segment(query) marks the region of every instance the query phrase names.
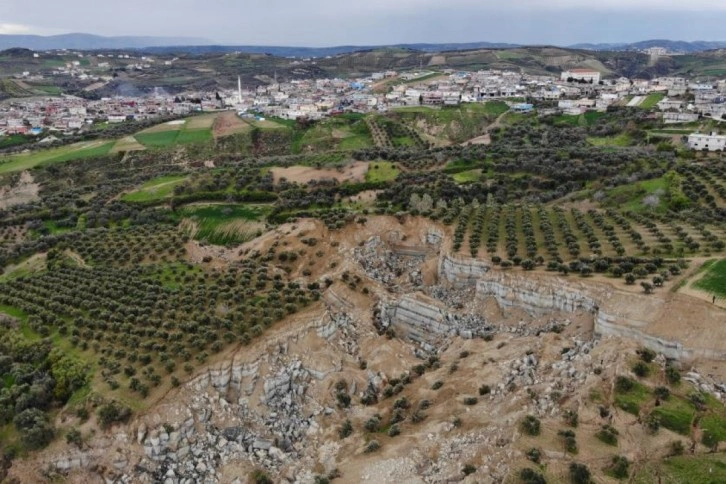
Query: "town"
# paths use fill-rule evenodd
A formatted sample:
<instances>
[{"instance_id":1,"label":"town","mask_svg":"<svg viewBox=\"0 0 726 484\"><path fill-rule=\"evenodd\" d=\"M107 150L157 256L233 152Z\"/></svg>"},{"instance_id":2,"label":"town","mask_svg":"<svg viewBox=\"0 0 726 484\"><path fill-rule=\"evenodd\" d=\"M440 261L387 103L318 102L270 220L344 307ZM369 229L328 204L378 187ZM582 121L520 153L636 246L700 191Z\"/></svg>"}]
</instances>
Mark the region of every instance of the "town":
<instances>
[{"instance_id":1,"label":"town","mask_svg":"<svg viewBox=\"0 0 726 484\"><path fill-rule=\"evenodd\" d=\"M461 104L503 100L516 112L536 111L541 116L557 114L578 115L588 111L605 111L611 106L652 108L664 124L687 124L706 118L721 122L726 115L726 79L701 82L681 77L660 77L652 79L605 78L600 71L589 69L563 70L559 76L533 75L504 70L461 71L452 69L420 69L402 72L392 70L352 79L301 79L277 82L276 76L269 84L245 86L238 77L237 87L218 91L192 91L170 94L160 87L146 93L138 92L95 99L66 94L10 99L0 103L0 136L27 135L41 144L49 144L63 137L101 129L110 124L132 123L187 116L192 113L233 109L241 116L260 119L271 117L293 120L300 118L315 120L347 112L370 113L411 106L447 107ZM124 69L144 70L152 68L156 62L170 67L176 59L158 61L145 55L135 59L127 54L98 54L94 56L78 53L79 58L44 74L25 71L14 77L21 87L25 82L42 83L49 78L69 77L85 84L84 92L93 92L114 79L115 62L123 61ZM688 140L689 147L700 150L722 150L726 144L726 137L713 133L694 133Z\"/></svg>"}]
</instances>

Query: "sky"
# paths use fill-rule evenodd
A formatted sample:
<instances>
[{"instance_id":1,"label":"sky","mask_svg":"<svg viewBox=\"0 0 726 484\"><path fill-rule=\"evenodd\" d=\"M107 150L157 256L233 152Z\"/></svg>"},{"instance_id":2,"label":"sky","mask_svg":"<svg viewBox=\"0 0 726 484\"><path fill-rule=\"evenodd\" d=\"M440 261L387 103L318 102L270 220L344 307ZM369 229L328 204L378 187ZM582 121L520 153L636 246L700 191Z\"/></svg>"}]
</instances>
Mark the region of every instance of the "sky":
<instances>
[{"instance_id":1,"label":"sky","mask_svg":"<svg viewBox=\"0 0 726 484\"><path fill-rule=\"evenodd\" d=\"M277 45L300 46L366 45L427 42L431 43L484 41L529 44L567 45L584 42L628 42L658 38L674 40L726 40L726 0L358 0L125 0L118 2L95 0L36 0L29 4L27 0L0 0L0 34L34 34L45 35L79 32L109 36L130 35L187 37L204 38L216 43L232 45Z\"/></svg>"}]
</instances>

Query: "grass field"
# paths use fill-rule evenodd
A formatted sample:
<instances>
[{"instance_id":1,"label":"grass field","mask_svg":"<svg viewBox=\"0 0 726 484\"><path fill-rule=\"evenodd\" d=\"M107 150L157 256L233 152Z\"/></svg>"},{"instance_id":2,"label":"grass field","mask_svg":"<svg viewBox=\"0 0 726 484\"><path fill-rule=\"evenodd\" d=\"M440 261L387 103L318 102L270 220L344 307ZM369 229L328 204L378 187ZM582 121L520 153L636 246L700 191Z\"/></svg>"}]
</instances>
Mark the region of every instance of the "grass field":
<instances>
[{"instance_id":1,"label":"grass field","mask_svg":"<svg viewBox=\"0 0 726 484\"><path fill-rule=\"evenodd\" d=\"M182 208L177 211L178 215L193 222L196 226L195 239L218 245L235 245L243 243L255 237L264 226L260 221L269 211L270 207L262 205L237 205L218 204L214 205L195 205Z\"/></svg>"},{"instance_id":2,"label":"grass field","mask_svg":"<svg viewBox=\"0 0 726 484\"><path fill-rule=\"evenodd\" d=\"M693 283L693 287L706 291L719 297L726 297L726 259L723 259L711 264L706 270L705 274L699 279Z\"/></svg>"},{"instance_id":3,"label":"grass field","mask_svg":"<svg viewBox=\"0 0 726 484\"><path fill-rule=\"evenodd\" d=\"M392 162L388 162L380 161L378 162L371 162L368 170L365 176L366 182L382 182L394 180L399 175L399 171Z\"/></svg>"},{"instance_id":4,"label":"grass field","mask_svg":"<svg viewBox=\"0 0 726 484\"><path fill-rule=\"evenodd\" d=\"M124 195L121 200L132 202L146 202L168 198L172 196L174 188L184 182L188 177L188 175L168 175L151 180L143 184L138 190Z\"/></svg>"},{"instance_id":5,"label":"grass field","mask_svg":"<svg viewBox=\"0 0 726 484\"><path fill-rule=\"evenodd\" d=\"M16 155L0 161L0 174L30 169L40 165L44 165L54 163L106 155L110 152L116 141L92 141L90 142L83 142L52 149Z\"/></svg>"},{"instance_id":6,"label":"grass field","mask_svg":"<svg viewBox=\"0 0 726 484\"><path fill-rule=\"evenodd\" d=\"M132 136L128 136L118 140L114 145L111 152L117 153L115 152L135 151L143 150L146 148L141 144Z\"/></svg>"},{"instance_id":7,"label":"grass field","mask_svg":"<svg viewBox=\"0 0 726 484\"><path fill-rule=\"evenodd\" d=\"M629 392L616 393L614 401L616 406L624 410L629 413L636 415L639 415L641 405L648 401L651 397L649 389L645 386L635 381L633 387Z\"/></svg>"},{"instance_id":8,"label":"grass field","mask_svg":"<svg viewBox=\"0 0 726 484\"><path fill-rule=\"evenodd\" d=\"M679 397L671 396L668 400L661 402L661 406L654 408L652 413L659 417L662 426L677 433L684 435L689 435L691 430L691 425L695 414L695 410L691 403Z\"/></svg>"},{"instance_id":9,"label":"grass field","mask_svg":"<svg viewBox=\"0 0 726 484\"><path fill-rule=\"evenodd\" d=\"M176 142L178 144L184 144L204 142L212 140L212 133L210 128L203 128L199 129L185 129L179 132Z\"/></svg>"},{"instance_id":10,"label":"grass field","mask_svg":"<svg viewBox=\"0 0 726 484\"><path fill-rule=\"evenodd\" d=\"M479 180L482 173L482 169L473 169L453 174L452 177L456 183L462 184L467 183L471 183Z\"/></svg>"},{"instance_id":11,"label":"grass field","mask_svg":"<svg viewBox=\"0 0 726 484\"><path fill-rule=\"evenodd\" d=\"M635 474L630 482L638 484L653 484L654 476L658 476L657 482L664 484L699 483L706 484L714 484L726 482L726 454L712 454L710 455L686 456L675 456L667 458L660 462L646 464Z\"/></svg>"},{"instance_id":12,"label":"grass field","mask_svg":"<svg viewBox=\"0 0 726 484\"><path fill-rule=\"evenodd\" d=\"M167 131L147 132L138 133L134 136L141 144L147 147L164 147L169 146L175 143L179 135L179 130L165 130Z\"/></svg>"},{"instance_id":13,"label":"grass field","mask_svg":"<svg viewBox=\"0 0 726 484\"><path fill-rule=\"evenodd\" d=\"M659 102L666 96L662 93L652 93L643 100L638 107L645 109L650 109L656 106L658 102Z\"/></svg>"},{"instance_id":14,"label":"grass field","mask_svg":"<svg viewBox=\"0 0 726 484\"><path fill-rule=\"evenodd\" d=\"M622 147L629 146L632 142L632 138L627 134L623 133L616 136L606 137L588 137L587 141L594 146L603 147Z\"/></svg>"},{"instance_id":15,"label":"grass field","mask_svg":"<svg viewBox=\"0 0 726 484\"><path fill-rule=\"evenodd\" d=\"M639 213L653 211L660 213L667 211L667 203L663 195L667 188L667 182L663 177L654 179L616 187L606 193L606 198L603 202L604 206L621 208L627 210ZM650 195L655 195L659 197L658 204L653 206L648 206L643 203L644 199Z\"/></svg>"}]
</instances>

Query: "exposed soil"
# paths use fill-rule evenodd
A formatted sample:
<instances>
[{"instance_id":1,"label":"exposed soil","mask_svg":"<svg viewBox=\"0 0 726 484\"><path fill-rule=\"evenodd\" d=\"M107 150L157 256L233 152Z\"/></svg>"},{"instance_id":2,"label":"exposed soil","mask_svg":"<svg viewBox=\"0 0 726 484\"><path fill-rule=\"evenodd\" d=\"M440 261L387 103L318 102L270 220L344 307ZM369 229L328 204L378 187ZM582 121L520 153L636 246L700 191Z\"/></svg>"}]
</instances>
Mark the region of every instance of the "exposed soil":
<instances>
[{"instance_id":1,"label":"exposed soil","mask_svg":"<svg viewBox=\"0 0 726 484\"><path fill-rule=\"evenodd\" d=\"M29 171L23 171L20 176L16 184L12 186L0 186L0 209L5 209L17 205L28 203L39 200L39 195L40 185L34 182L33 178Z\"/></svg>"},{"instance_id":2,"label":"exposed soil","mask_svg":"<svg viewBox=\"0 0 726 484\"><path fill-rule=\"evenodd\" d=\"M271 169L275 183L279 183L282 177L291 182L305 184L314 180L318 180L333 179L339 182L360 182L365 180L365 175L369 169L369 164L364 162L355 162L336 169L321 169L304 166L295 166L284 168L275 167Z\"/></svg>"}]
</instances>

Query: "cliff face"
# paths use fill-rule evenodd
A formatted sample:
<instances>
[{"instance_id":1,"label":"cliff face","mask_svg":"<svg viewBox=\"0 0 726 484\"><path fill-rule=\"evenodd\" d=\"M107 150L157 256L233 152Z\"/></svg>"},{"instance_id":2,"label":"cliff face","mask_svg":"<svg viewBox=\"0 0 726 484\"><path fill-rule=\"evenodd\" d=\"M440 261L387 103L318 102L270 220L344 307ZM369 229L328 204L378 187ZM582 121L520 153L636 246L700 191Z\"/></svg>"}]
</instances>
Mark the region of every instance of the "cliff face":
<instances>
[{"instance_id":1,"label":"cliff face","mask_svg":"<svg viewBox=\"0 0 726 484\"><path fill-rule=\"evenodd\" d=\"M486 272L476 281L476 294L480 299L493 298L502 310L515 309L523 310L535 318L553 312L584 312L593 314L595 334L601 336L617 336L630 339L674 359L693 358L726 359L726 341L720 338L713 338L713 331L718 331L726 317L722 310L686 300L682 296L668 293L649 295L623 292L601 284L593 283L585 284L558 277L532 277L497 270ZM442 273L440 277L448 277Z\"/></svg>"}]
</instances>

